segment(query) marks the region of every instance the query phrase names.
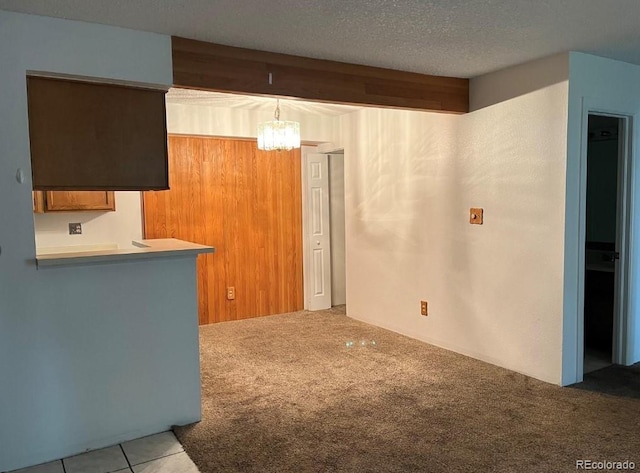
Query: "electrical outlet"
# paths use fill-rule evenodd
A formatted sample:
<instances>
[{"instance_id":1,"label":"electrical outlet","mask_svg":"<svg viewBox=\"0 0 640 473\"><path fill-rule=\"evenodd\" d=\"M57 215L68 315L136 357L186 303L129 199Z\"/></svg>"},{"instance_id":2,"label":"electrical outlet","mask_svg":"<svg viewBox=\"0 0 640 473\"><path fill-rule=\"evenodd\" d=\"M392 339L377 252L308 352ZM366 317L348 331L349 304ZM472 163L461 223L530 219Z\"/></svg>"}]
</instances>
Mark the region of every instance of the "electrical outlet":
<instances>
[{"instance_id":1,"label":"electrical outlet","mask_svg":"<svg viewBox=\"0 0 640 473\"><path fill-rule=\"evenodd\" d=\"M427 301L421 301L421 315L424 316L428 316L428 305Z\"/></svg>"},{"instance_id":2,"label":"electrical outlet","mask_svg":"<svg viewBox=\"0 0 640 473\"><path fill-rule=\"evenodd\" d=\"M230 286L232 287L227 287L227 299L230 300L234 300L235 298L235 287L234 287Z\"/></svg>"},{"instance_id":3,"label":"electrical outlet","mask_svg":"<svg viewBox=\"0 0 640 473\"><path fill-rule=\"evenodd\" d=\"M70 223L68 224L69 230L69 234L72 235L77 235L82 234L82 224L80 223Z\"/></svg>"}]
</instances>

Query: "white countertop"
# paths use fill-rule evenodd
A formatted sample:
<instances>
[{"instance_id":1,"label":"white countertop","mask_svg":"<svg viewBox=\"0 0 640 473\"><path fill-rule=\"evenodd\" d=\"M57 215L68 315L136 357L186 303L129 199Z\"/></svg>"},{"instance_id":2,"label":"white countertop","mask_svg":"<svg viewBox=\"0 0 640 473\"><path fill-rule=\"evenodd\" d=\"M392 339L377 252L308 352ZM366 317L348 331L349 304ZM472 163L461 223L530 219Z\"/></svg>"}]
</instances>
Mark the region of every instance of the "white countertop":
<instances>
[{"instance_id":1,"label":"white countertop","mask_svg":"<svg viewBox=\"0 0 640 473\"><path fill-rule=\"evenodd\" d=\"M216 251L214 247L202 245L181 240L169 238L170 239L156 239L133 241L131 248L110 248L87 251L75 251L74 247L69 247L69 251L60 251L59 247L54 250L40 249L36 252L37 267L55 266L75 264L85 264L109 262L126 261L164 257L173 257L196 256L202 253L212 253Z\"/></svg>"}]
</instances>

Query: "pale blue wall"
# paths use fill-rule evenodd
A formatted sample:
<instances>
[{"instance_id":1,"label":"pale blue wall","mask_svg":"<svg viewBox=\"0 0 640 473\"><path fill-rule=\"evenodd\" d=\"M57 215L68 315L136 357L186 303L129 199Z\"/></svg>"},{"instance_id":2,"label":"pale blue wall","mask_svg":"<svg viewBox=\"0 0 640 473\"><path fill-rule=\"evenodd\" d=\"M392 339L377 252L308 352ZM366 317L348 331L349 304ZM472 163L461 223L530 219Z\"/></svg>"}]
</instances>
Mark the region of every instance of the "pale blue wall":
<instances>
[{"instance_id":1,"label":"pale blue wall","mask_svg":"<svg viewBox=\"0 0 640 473\"><path fill-rule=\"evenodd\" d=\"M193 258L148 262L37 270L33 262L35 257L25 76L27 69L167 85L172 83L170 37L117 28L0 11L0 267L0 471L31 465L166 429L172 424L193 421L200 416L195 271ZM18 167L24 170L28 180L20 185L15 178Z\"/></svg>"}]
</instances>

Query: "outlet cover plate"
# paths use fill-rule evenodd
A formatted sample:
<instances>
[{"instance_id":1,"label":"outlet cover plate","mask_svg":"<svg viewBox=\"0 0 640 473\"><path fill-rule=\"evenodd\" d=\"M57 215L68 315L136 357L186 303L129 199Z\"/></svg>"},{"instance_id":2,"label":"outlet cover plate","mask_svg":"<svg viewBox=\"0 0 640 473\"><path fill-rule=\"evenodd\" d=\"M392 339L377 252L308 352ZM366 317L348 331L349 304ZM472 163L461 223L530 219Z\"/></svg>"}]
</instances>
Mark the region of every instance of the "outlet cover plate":
<instances>
[{"instance_id":1,"label":"outlet cover plate","mask_svg":"<svg viewBox=\"0 0 640 473\"><path fill-rule=\"evenodd\" d=\"M469 223L471 224L475 224L482 225L483 223L483 208L471 208L470 211Z\"/></svg>"},{"instance_id":2,"label":"outlet cover plate","mask_svg":"<svg viewBox=\"0 0 640 473\"><path fill-rule=\"evenodd\" d=\"M69 234L72 235L77 235L82 234L82 224L80 223L70 223L68 224L69 230Z\"/></svg>"}]
</instances>

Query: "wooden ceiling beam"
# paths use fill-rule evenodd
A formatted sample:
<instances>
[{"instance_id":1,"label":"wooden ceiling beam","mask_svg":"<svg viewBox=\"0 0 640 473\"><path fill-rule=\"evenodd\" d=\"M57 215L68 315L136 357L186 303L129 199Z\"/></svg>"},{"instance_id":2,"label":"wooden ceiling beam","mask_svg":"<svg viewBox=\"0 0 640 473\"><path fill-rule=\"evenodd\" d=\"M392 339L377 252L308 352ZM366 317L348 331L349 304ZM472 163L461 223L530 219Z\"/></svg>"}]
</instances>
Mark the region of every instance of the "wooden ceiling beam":
<instances>
[{"instance_id":1,"label":"wooden ceiling beam","mask_svg":"<svg viewBox=\"0 0 640 473\"><path fill-rule=\"evenodd\" d=\"M454 113L468 113L469 93L469 79L436 76L288 55L208 43L174 36L172 40L173 80L176 87L258 95L294 97L313 101Z\"/></svg>"}]
</instances>

